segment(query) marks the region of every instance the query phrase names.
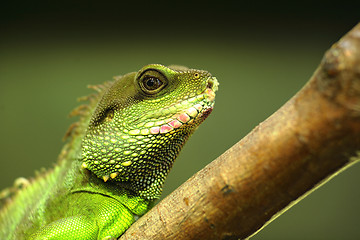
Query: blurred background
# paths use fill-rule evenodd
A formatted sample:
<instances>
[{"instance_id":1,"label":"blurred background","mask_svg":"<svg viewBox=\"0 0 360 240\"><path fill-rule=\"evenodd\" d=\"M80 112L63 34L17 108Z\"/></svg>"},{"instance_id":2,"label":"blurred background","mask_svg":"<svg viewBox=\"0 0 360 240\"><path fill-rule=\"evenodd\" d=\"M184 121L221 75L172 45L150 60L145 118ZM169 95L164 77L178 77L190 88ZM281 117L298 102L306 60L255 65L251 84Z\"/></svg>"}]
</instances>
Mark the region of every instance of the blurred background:
<instances>
[{"instance_id":1,"label":"blurred background","mask_svg":"<svg viewBox=\"0 0 360 240\"><path fill-rule=\"evenodd\" d=\"M32 177L36 169L52 167L63 144L62 139L69 125L76 120L67 118L68 113L79 104L75 99L93 92L85 87L90 84L99 84L115 76L138 70L144 65L149 63L178 64L209 71L218 78L220 85L213 113L188 142L175 164L166 183L163 196L168 194L191 176L229 148L280 107L304 85L320 62L325 51L343 35L359 22L359 3L303 1L289 5L273 2L269 4L259 1L252 3L236 1L180 1L173 4L169 1L145 2L73 1L8 1L0 8L0 150L1 154L0 189L11 185L17 177ZM359 239L360 192L356 184L359 180L360 165L356 165L335 178L289 210L256 235L253 239Z\"/></svg>"}]
</instances>

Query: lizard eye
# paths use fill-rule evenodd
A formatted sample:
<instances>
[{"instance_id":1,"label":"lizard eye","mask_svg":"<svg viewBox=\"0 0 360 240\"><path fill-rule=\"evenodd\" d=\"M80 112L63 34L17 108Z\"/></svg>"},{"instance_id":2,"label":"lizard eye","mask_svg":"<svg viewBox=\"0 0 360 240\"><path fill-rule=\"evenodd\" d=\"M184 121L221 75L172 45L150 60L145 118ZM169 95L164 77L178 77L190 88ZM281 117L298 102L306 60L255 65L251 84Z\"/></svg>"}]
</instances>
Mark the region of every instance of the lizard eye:
<instances>
[{"instance_id":1,"label":"lizard eye","mask_svg":"<svg viewBox=\"0 0 360 240\"><path fill-rule=\"evenodd\" d=\"M167 82L167 80L165 76L161 73L155 70L151 69L144 72L144 73L140 75L139 83L141 88L145 93L149 94L153 94L157 93L166 86Z\"/></svg>"},{"instance_id":2,"label":"lizard eye","mask_svg":"<svg viewBox=\"0 0 360 240\"><path fill-rule=\"evenodd\" d=\"M163 85L163 82L159 79L155 77L151 76L146 76L145 78L144 76L143 82L142 80L143 84L143 85L147 90L152 91L153 91L159 88Z\"/></svg>"}]
</instances>

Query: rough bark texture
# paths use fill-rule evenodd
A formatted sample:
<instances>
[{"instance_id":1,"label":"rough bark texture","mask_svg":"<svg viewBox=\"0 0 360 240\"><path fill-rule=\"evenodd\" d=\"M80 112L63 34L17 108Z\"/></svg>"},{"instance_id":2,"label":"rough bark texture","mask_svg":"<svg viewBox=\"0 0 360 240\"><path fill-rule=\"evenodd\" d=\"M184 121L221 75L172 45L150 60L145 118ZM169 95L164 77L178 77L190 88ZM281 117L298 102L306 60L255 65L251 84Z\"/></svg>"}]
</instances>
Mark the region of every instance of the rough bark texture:
<instances>
[{"instance_id":1,"label":"rough bark texture","mask_svg":"<svg viewBox=\"0 0 360 240\"><path fill-rule=\"evenodd\" d=\"M191 178L134 224L120 239L235 239L243 239L252 235L290 206L328 179L356 161L360 148L360 23L326 53L323 60L311 79L299 92L274 114L258 126L243 139Z\"/></svg>"}]
</instances>

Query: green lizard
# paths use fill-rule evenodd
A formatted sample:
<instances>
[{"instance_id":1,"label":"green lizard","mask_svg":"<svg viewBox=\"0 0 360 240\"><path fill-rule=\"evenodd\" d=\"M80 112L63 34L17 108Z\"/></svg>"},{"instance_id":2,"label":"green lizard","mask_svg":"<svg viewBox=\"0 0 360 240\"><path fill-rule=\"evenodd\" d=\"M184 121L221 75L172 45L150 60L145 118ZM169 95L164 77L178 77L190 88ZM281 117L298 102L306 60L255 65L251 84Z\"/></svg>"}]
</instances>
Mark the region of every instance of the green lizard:
<instances>
[{"instance_id":1,"label":"green lizard","mask_svg":"<svg viewBox=\"0 0 360 240\"><path fill-rule=\"evenodd\" d=\"M67 134L69 140L61 152L56 166L51 170L38 173L34 179L27 180L21 179L17 180L15 186L1 192L0 227L0 239L114 239L122 235L138 217L147 212L154 200L160 196L164 181L177 155L188 138L210 113L213 109L215 94L219 83L209 72L177 66L167 67L153 63L144 67L137 72L130 73L98 86L92 86L99 92L87 97L88 103L73 111L73 115L80 115L80 120L71 127Z\"/></svg>"}]
</instances>

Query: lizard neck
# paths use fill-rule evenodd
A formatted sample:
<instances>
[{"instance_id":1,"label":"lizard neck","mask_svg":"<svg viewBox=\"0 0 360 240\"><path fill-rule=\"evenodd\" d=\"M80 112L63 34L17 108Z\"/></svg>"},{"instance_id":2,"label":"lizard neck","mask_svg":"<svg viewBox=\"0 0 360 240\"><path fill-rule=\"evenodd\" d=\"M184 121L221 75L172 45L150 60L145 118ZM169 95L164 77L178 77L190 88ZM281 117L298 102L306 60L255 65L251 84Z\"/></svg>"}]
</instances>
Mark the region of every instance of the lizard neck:
<instances>
[{"instance_id":1,"label":"lizard neck","mask_svg":"<svg viewBox=\"0 0 360 240\"><path fill-rule=\"evenodd\" d=\"M99 93L86 98L90 102L86 105L83 105L73 111L70 115L76 115L80 117L79 121L71 126L67 134L69 141L63 148L58 161L59 168L63 169L57 178L64 178L60 180L63 184L59 186L59 192L70 193L88 192L90 193L99 194L113 198L119 201L136 215L141 215L145 213L150 202L150 201L142 198L135 194L130 190L118 183L114 182L105 182L87 169L83 168L81 159L82 151L82 142L85 136L89 123L99 101L104 93L104 89L108 88L111 82L93 87Z\"/></svg>"}]
</instances>

